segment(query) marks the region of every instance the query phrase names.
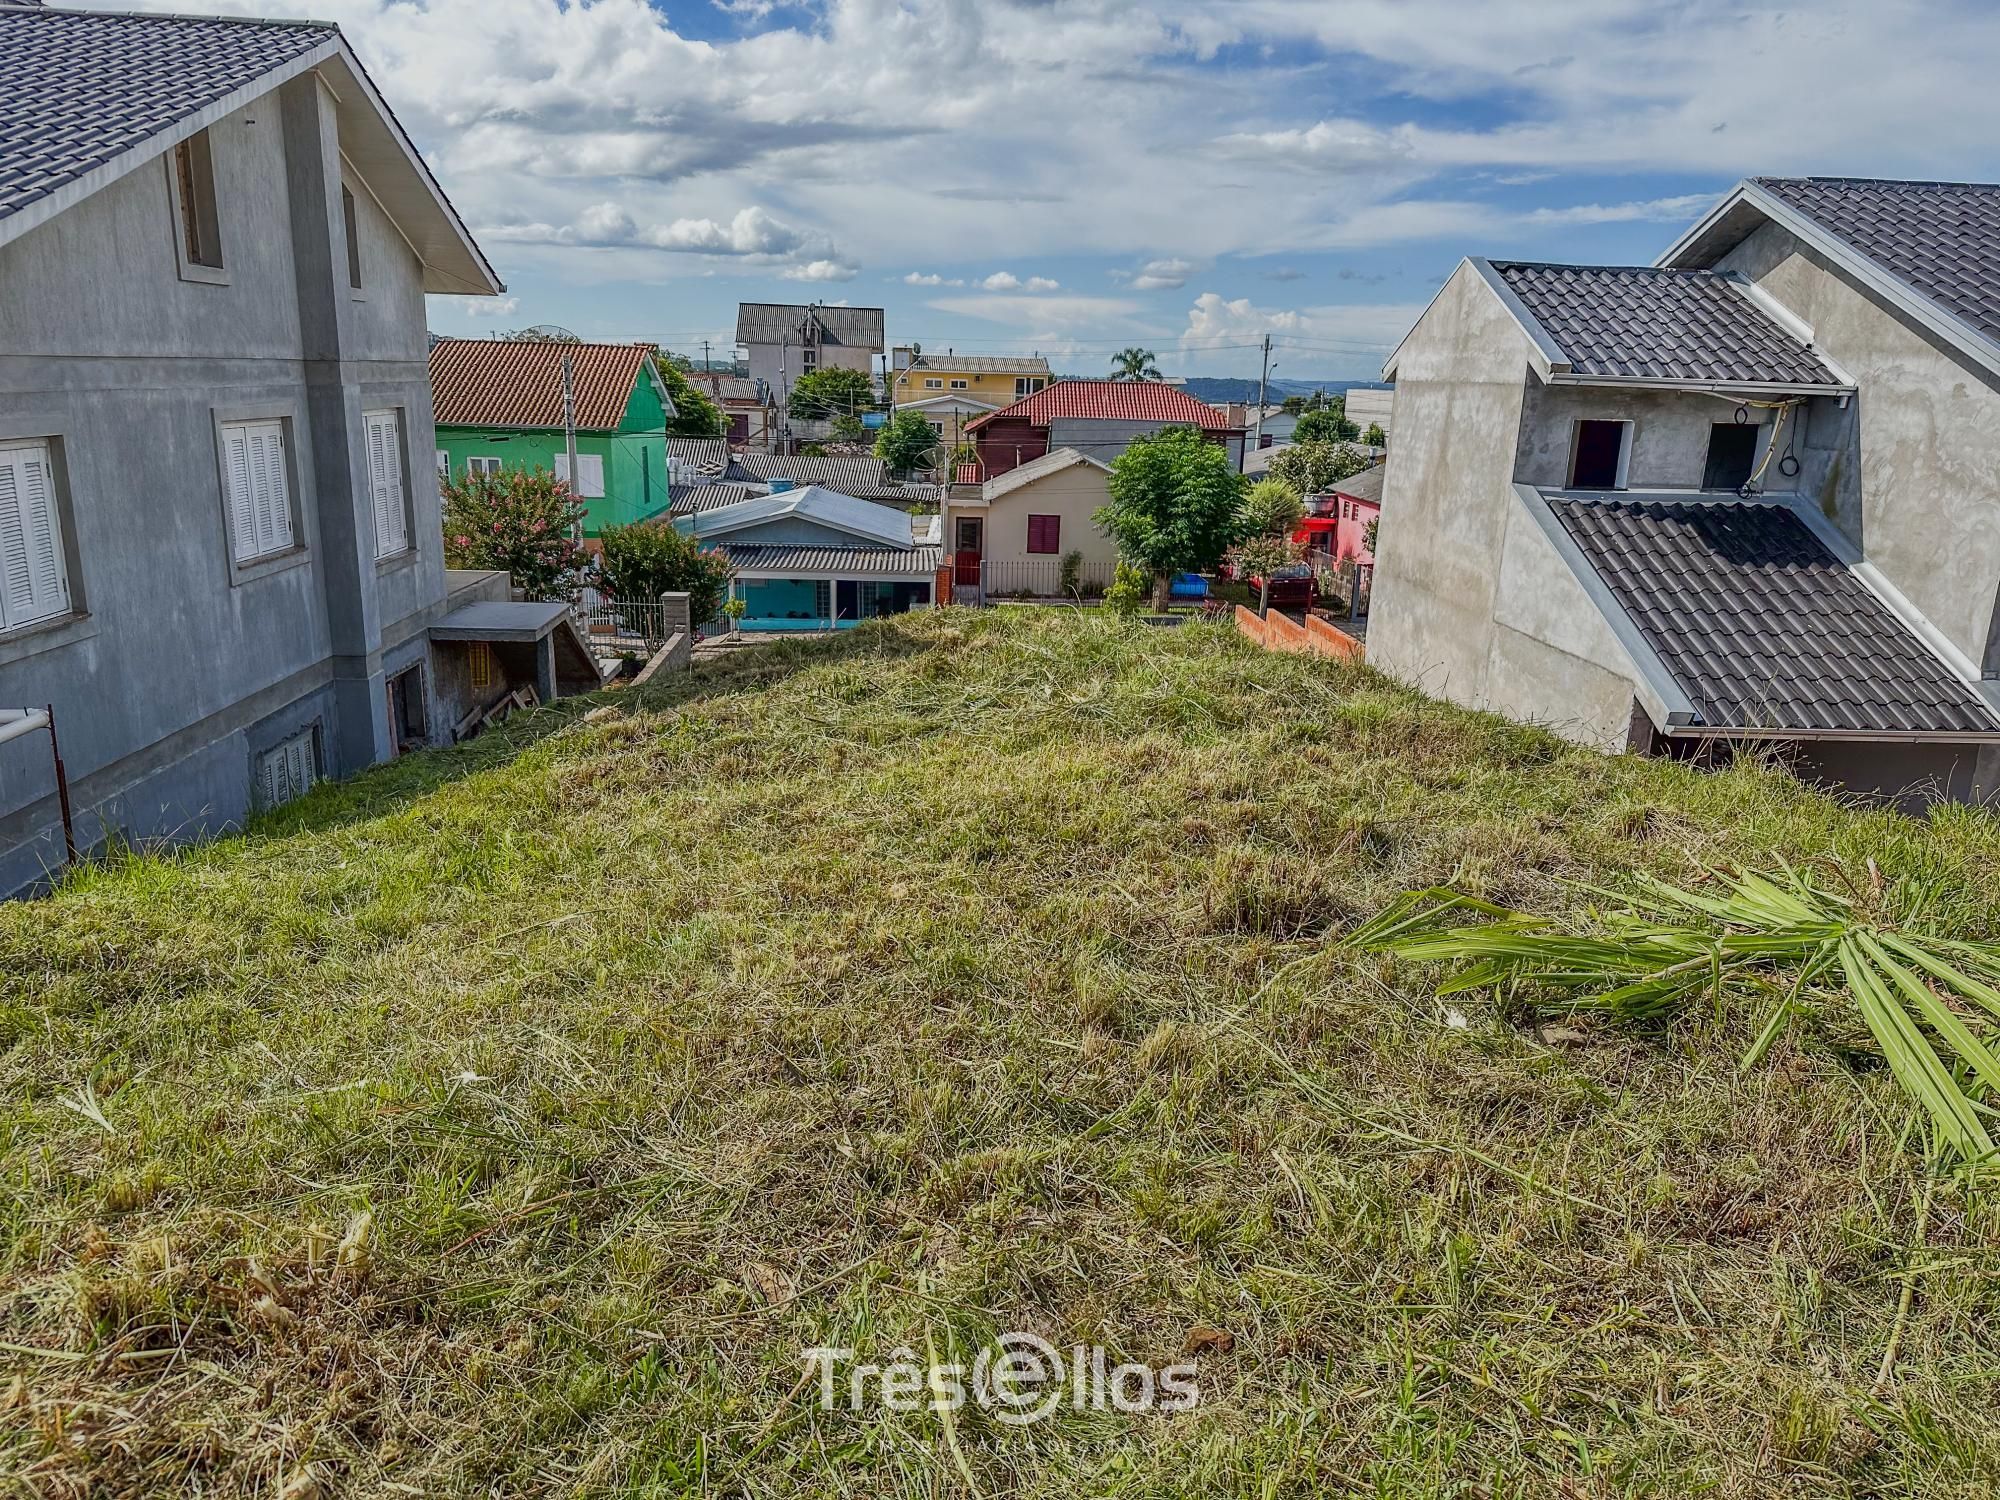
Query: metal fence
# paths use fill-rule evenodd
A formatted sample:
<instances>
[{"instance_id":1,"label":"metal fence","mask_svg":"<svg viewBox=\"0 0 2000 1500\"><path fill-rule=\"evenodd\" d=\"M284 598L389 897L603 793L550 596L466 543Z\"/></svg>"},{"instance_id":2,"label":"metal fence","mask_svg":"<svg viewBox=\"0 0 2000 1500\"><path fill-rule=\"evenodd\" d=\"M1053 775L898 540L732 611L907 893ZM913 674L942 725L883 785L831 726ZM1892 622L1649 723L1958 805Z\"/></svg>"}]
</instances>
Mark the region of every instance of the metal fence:
<instances>
[{"instance_id":1,"label":"metal fence","mask_svg":"<svg viewBox=\"0 0 2000 1500\"><path fill-rule=\"evenodd\" d=\"M1073 589L1066 585L1061 557L982 561L981 582L984 594L990 598L1025 597L1069 597ZM1075 571L1074 590L1086 597L1101 596L1112 580L1112 566L1082 562Z\"/></svg>"},{"instance_id":2,"label":"metal fence","mask_svg":"<svg viewBox=\"0 0 2000 1500\"><path fill-rule=\"evenodd\" d=\"M587 591L583 598L571 606L571 614L577 628L589 643L594 653L607 656L650 655L666 643L669 632L662 601L623 601L602 599Z\"/></svg>"}]
</instances>

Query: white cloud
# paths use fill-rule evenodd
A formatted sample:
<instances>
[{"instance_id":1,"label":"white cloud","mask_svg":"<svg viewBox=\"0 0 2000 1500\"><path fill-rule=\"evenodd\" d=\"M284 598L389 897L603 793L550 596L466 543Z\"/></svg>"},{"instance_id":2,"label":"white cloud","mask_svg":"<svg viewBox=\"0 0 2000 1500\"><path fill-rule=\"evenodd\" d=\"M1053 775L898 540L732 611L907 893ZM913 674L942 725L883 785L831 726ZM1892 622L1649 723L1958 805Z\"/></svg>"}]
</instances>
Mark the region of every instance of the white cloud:
<instances>
[{"instance_id":1,"label":"white cloud","mask_svg":"<svg viewBox=\"0 0 2000 1500\"><path fill-rule=\"evenodd\" d=\"M1134 273L1113 273L1121 279L1129 279L1129 285L1137 291L1180 288L1198 268L1195 263L1184 259L1169 258L1148 260Z\"/></svg>"},{"instance_id":2,"label":"white cloud","mask_svg":"<svg viewBox=\"0 0 2000 1500\"><path fill-rule=\"evenodd\" d=\"M1279 366L1302 374L1308 367L1323 373L1369 378L1424 310L1421 304L1339 304L1290 309L1261 308L1247 298L1229 299L1211 290L1196 296L1179 340L1185 356L1228 345L1255 343L1272 334Z\"/></svg>"},{"instance_id":3,"label":"white cloud","mask_svg":"<svg viewBox=\"0 0 2000 1500\"><path fill-rule=\"evenodd\" d=\"M1010 272L1002 271L989 275L979 284L988 291L1017 290L1021 285L1020 280Z\"/></svg>"},{"instance_id":4,"label":"white cloud","mask_svg":"<svg viewBox=\"0 0 2000 1500\"><path fill-rule=\"evenodd\" d=\"M925 274L913 271L904 275L902 280L904 284L917 287L936 287L944 284L944 278L936 273Z\"/></svg>"},{"instance_id":5,"label":"white cloud","mask_svg":"<svg viewBox=\"0 0 2000 1500\"><path fill-rule=\"evenodd\" d=\"M852 280L858 275L858 268L834 260L820 259L789 267L780 273L783 278L789 280L815 282L842 282Z\"/></svg>"},{"instance_id":6,"label":"white cloud","mask_svg":"<svg viewBox=\"0 0 2000 1500\"><path fill-rule=\"evenodd\" d=\"M1054 279L1040 276L1030 276L1023 285L1028 292L1040 293L1060 290L1060 282Z\"/></svg>"},{"instance_id":7,"label":"white cloud","mask_svg":"<svg viewBox=\"0 0 2000 1500\"><path fill-rule=\"evenodd\" d=\"M438 297L430 299L432 304L456 308L466 318L472 320L495 320L511 318L519 311L519 298L512 296L494 298L493 297Z\"/></svg>"},{"instance_id":8,"label":"white cloud","mask_svg":"<svg viewBox=\"0 0 2000 1500\"><path fill-rule=\"evenodd\" d=\"M1288 257L1346 246L1433 241L1454 251L1509 250L1509 238L1598 223L1671 221L1669 188L1726 184L1751 171L1984 177L2000 126L2000 95L1987 78L2000 47L2000 8L1967 0L1928 0L1919 10L1867 0L1689 0L1665 13L1651 0L1563 0L1540 6L1476 6L1457 0L1330 4L1325 0L1065 1L819 0L811 6L716 0L755 34L700 40L675 30L679 8L628 0L313 0L306 8L339 22L459 208L501 257L582 279L746 269L962 263L969 245L998 265L1063 255L1133 265L1132 291L1171 290L1226 255ZM85 0L103 8L278 15L300 0ZM1318 50L1365 84L1328 111L1300 61ZM1160 245L1196 270L1151 270ZM1591 174L1589 192L1560 193L1563 172ZM1673 173L1626 188L1618 177Z\"/></svg>"},{"instance_id":9,"label":"white cloud","mask_svg":"<svg viewBox=\"0 0 2000 1500\"><path fill-rule=\"evenodd\" d=\"M925 305L937 310L1009 325L1022 330L1045 330L1051 334L1128 317L1138 310L1138 304L1128 299L1071 294L1030 298L1000 294L976 294L935 298Z\"/></svg>"}]
</instances>

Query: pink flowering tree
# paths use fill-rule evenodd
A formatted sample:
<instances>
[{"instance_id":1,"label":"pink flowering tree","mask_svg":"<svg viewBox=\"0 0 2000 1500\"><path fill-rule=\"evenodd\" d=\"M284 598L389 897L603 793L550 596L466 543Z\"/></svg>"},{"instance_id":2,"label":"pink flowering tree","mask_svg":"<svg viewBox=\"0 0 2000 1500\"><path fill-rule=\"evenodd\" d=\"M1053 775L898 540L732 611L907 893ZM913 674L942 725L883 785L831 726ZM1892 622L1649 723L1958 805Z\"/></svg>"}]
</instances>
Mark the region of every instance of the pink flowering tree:
<instances>
[{"instance_id":1,"label":"pink flowering tree","mask_svg":"<svg viewBox=\"0 0 2000 1500\"><path fill-rule=\"evenodd\" d=\"M442 515L446 563L453 568L504 569L527 598L546 600L574 598L588 557L576 537L586 510L566 485L545 469L511 470L449 478L442 484Z\"/></svg>"}]
</instances>

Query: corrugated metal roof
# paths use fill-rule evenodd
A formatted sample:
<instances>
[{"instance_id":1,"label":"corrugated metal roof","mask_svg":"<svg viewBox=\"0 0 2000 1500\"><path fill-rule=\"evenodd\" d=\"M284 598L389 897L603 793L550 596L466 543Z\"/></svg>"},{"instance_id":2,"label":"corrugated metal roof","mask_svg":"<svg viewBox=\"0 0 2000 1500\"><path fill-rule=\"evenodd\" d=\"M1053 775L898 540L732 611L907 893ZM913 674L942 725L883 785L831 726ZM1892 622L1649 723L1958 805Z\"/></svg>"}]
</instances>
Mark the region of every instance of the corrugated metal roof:
<instances>
[{"instance_id":1,"label":"corrugated metal roof","mask_svg":"<svg viewBox=\"0 0 2000 1500\"><path fill-rule=\"evenodd\" d=\"M1723 383L1844 386L1845 382L1804 344L1754 302L1742 284L1727 276L1706 270L1495 262L1493 268L1562 351L1575 373L1596 376Z\"/></svg>"},{"instance_id":2,"label":"corrugated metal roof","mask_svg":"<svg viewBox=\"0 0 2000 1500\"><path fill-rule=\"evenodd\" d=\"M677 464L687 466L705 477L720 478L730 471L731 457L726 440L718 438L668 437L666 441L667 453Z\"/></svg>"},{"instance_id":3,"label":"corrugated metal roof","mask_svg":"<svg viewBox=\"0 0 2000 1500\"><path fill-rule=\"evenodd\" d=\"M1694 705L1703 727L1751 729L1985 734L2000 731L2000 722L1973 691L1785 505L1756 503L1590 498L1541 491L1544 500Z\"/></svg>"},{"instance_id":4,"label":"corrugated metal roof","mask_svg":"<svg viewBox=\"0 0 2000 1500\"><path fill-rule=\"evenodd\" d=\"M651 351L650 346L630 344L572 344L533 340L484 340L444 339L432 347L429 358L438 426L560 429L563 425L562 362L565 354L571 355L577 427L589 431L614 431L620 426Z\"/></svg>"},{"instance_id":5,"label":"corrugated metal roof","mask_svg":"<svg viewBox=\"0 0 2000 1500\"><path fill-rule=\"evenodd\" d=\"M763 487L726 484L676 485L670 488L670 515L676 517L699 514L764 493Z\"/></svg>"},{"instance_id":6,"label":"corrugated metal roof","mask_svg":"<svg viewBox=\"0 0 2000 1500\"><path fill-rule=\"evenodd\" d=\"M2000 340L2000 185L1842 178L1754 178L1755 185L1778 197L1945 309L1993 339Z\"/></svg>"},{"instance_id":7,"label":"corrugated metal roof","mask_svg":"<svg viewBox=\"0 0 2000 1500\"><path fill-rule=\"evenodd\" d=\"M1231 426L1225 414L1178 387L1155 381L1127 381L1062 379L990 415L967 424L968 432L1000 418L1025 418L1039 427L1058 419L1090 419L1187 424L1210 430L1225 430Z\"/></svg>"},{"instance_id":8,"label":"corrugated metal roof","mask_svg":"<svg viewBox=\"0 0 2000 1500\"><path fill-rule=\"evenodd\" d=\"M883 461L871 455L780 455L746 452L735 456L734 468L760 479L789 478L804 485L816 485L864 499L908 499L904 488L888 482Z\"/></svg>"},{"instance_id":9,"label":"corrugated metal roof","mask_svg":"<svg viewBox=\"0 0 2000 1500\"><path fill-rule=\"evenodd\" d=\"M942 548L933 545L907 548L871 547L741 545L717 544L738 570L806 576L826 573L842 577L931 576L943 565Z\"/></svg>"},{"instance_id":10,"label":"corrugated metal roof","mask_svg":"<svg viewBox=\"0 0 2000 1500\"><path fill-rule=\"evenodd\" d=\"M788 340L795 346L801 343L806 319L817 318L821 332L821 342L882 352L884 348L885 313L881 308L740 303L735 338L737 344L779 344Z\"/></svg>"},{"instance_id":11,"label":"corrugated metal roof","mask_svg":"<svg viewBox=\"0 0 2000 1500\"><path fill-rule=\"evenodd\" d=\"M918 355L909 369L919 370L964 372L968 374L1005 373L1046 376L1049 372L1049 362L1043 357L956 355L951 353Z\"/></svg>"},{"instance_id":12,"label":"corrugated metal roof","mask_svg":"<svg viewBox=\"0 0 2000 1500\"><path fill-rule=\"evenodd\" d=\"M337 40L337 28L324 24L74 12L0 6L0 218L6 218L255 81L263 74Z\"/></svg>"}]
</instances>

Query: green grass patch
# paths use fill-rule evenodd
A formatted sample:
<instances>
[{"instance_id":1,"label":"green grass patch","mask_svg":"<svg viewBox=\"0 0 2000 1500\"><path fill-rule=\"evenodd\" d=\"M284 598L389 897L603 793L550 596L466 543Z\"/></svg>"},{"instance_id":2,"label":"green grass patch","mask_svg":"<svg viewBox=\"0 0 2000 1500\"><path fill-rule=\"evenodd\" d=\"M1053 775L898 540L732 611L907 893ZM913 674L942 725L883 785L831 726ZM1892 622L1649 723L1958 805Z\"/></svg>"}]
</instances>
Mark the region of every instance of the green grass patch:
<instances>
[{"instance_id":1,"label":"green grass patch","mask_svg":"<svg viewBox=\"0 0 2000 1500\"><path fill-rule=\"evenodd\" d=\"M1401 892L1444 883L1526 911L1574 912L1578 880L1683 879L1726 862L1863 865L1944 884L1957 936L1985 936L2000 905L1995 821L1962 808L1922 821L1842 805L1750 764L1716 774L1580 751L1539 732L1436 704L1360 669L1253 650L1228 627L1123 625L1099 611L949 611L741 653L649 691L557 706L474 743L324 788L228 842L82 873L47 902L0 908L0 1461L22 1493L132 1495L1000 1496L1987 1495L2000 1480L2000 1215L1963 1183L1923 1184L1904 1102L1864 1032L1787 1031L1760 1068L1737 1072L1765 1012L1700 1005L1646 1030L1586 1016L1541 1025L1478 994L1436 998L1437 967L1351 951L1339 939ZM1067 1412L1021 1429L983 1415L823 1412L799 1383L807 1346L970 1351L1014 1329L1156 1365L1201 1347L1200 1405L1175 1415Z\"/></svg>"}]
</instances>

